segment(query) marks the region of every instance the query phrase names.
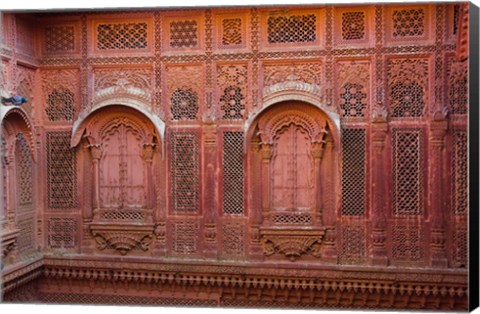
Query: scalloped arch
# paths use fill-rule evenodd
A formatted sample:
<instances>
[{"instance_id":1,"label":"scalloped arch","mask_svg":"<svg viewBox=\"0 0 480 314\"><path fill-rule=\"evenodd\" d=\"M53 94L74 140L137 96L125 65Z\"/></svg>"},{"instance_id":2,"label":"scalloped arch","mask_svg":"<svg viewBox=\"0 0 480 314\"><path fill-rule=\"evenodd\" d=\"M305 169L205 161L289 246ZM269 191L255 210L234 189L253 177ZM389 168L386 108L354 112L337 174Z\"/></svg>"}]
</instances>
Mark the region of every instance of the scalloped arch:
<instances>
[{"instance_id":1,"label":"scalloped arch","mask_svg":"<svg viewBox=\"0 0 480 314\"><path fill-rule=\"evenodd\" d=\"M81 139L86 127L92 118L97 114L100 109L112 106L117 106L126 107L134 110L148 119L152 123L160 137L162 148L162 157L164 149L165 123L156 115L145 108L149 107L143 102L138 101L137 99L127 98L116 98L114 99L108 99L97 104L93 107L83 111L79 115L78 119L74 123L72 128L71 147L74 147L78 145Z\"/></svg>"},{"instance_id":2,"label":"scalloped arch","mask_svg":"<svg viewBox=\"0 0 480 314\"><path fill-rule=\"evenodd\" d=\"M1 106L0 109L0 120L4 128L15 137L18 130L23 133L27 140L32 157L33 161L37 160L36 159L34 140L34 137L31 120L23 109L19 107ZM10 151L10 144L8 148Z\"/></svg>"}]
</instances>

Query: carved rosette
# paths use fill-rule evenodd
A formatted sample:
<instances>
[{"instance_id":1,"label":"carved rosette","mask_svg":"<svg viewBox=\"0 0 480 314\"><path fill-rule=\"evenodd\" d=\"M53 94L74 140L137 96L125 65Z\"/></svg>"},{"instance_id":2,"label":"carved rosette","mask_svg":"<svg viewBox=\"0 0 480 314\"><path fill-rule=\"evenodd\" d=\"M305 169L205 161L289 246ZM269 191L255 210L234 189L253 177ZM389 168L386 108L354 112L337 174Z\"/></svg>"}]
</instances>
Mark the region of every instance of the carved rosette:
<instances>
[{"instance_id":1,"label":"carved rosette","mask_svg":"<svg viewBox=\"0 0 480 314\"><path fill-rule=\"evenodd\" d=\"M125 255L131 251L137 249L144 251L147 251L154 238L154 226L150 224L140 225L134 225L128 224L118 225L104 224L106 225L96 224L91 224L90 229L91 233L97 244L97 249L102 250L109 249L113 249L117 251L122 255Z\"/></svg>"},{"instance_id":2,"label":"carved rosette","mask_svg":"<svg viewBox=\"0 0 480 314\"><path fill-rule=\"evenodd\" d=\"M323 238L325 234L325 228L309 229L290 228L274 229L275 228L265 229L261 228L260 231L260 241L266 256L270 256L276 254L281 254L290 259L292 262L304 255L310 254L315 257L320 257L320 251Z\"/></svg>"}]
</instances>

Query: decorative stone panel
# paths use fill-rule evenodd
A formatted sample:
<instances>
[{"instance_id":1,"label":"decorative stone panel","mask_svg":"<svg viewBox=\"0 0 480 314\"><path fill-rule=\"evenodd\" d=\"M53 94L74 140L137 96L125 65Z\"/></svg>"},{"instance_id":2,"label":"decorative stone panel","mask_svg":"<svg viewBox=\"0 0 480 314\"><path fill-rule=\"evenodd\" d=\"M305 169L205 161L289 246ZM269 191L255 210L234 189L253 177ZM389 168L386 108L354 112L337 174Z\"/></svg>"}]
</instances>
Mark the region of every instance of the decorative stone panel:
<instances>
[{"instance_id":1,"label":"decorative stone panel","mask_svg":"<svg viewBox=\"0 0 480 314\"><path fill-rule=\"evenodd\" d=\"M148 51L153 47L152 36L153 29L149 20L130 20L126 21L118 20L106 20L104 21L97 21L94 23L95 45L95 51L99 52L128 51Z\"/></svg>"},{"instance_id":2,"label":"decorative stone panel","mask_svg":"<svg viewBox=\"0 0 480 314\"><path fill-rule=\"evenodd\" d=\"M244 133L240 131L227 131L223 133L223 214L243 215L244 211L244 179L243 142Z\"/></svg>"},{"instance_id":3,"label":"decorative stone panel","mask_svg":"<svg viewBox=\"0 0 480 314\"><path fill-rule=\"evenodd\" d=\"M458 62L451 59L448 62L449 69L448 67L448 94L447 99L448 97L449 112L452 114L467 114L468 110L468 70L466 62Z\"/></svg>"},{"instance_id":4,"label":"decorative stone panel","mask_svg":"<svg viewBox=\"0 0 480 314\"><path fill-rule=\"evenodd\" d=\"M148 68L129 68L103 69L99 68L94 70L94 102L98 103L104 100L108 99L124 97L128 97L140 100L141 102L150 103L152 102L152 69Z\"/></svg>"},{"instance_id":5,"label":"decorative stone panel","mask_svg":"<svg viewBox=\"0 0 480 314\"><path fill-rule=\"evenodd\" d=\"M339 258L339 262L342 264L361 264L365 262L367 257L367 248L366 229L364 224L358 223L352 223L342 222L341 235L341 252Z\"/></svg>"},{"instance_id":6,"label":"decorative stone panel","mask_svg":"<svg viewBox=\"0 0 480 314\"><path fill-rule=\"evenodd\" d=\"M468 140L467 133L463 131L457 131L453 133L452 162L452 206L454 215L467 215L469 206L468 205Z\"/></svg>"},{"instance_id":7,"label":"decorative stone panel","mask_svg":"<svg viewBox=\"0 0 480 314\"><path fill-rule=\"evenodd\" d=\"M77 193L76 154L70 146L70 132L46 132L47 159L47 198L48 208L56 210L70 208L75 208L77 205Z\"/></svg>"},{"instance_id":8,"label":"decorative stone panel","mask_svg":"<svg viewBox=\"0 0 480 314\"><path fill-rule=\"evenodd\" d=\"M366 133L366 129L343 128L342 145L343 155L342 164L342 215L351 216L361 216L365 214L366 210L366 182L367 156Z\"/></svg>"},{"instance_id":9,"label":"decorative stone panel","mask_svg":"<svg viewBox=\"0 0 480 314\"><path fill-rule=\"evenodd\" d=\"M322 32L325 12L321 10L310 11L296 10L280 11L282 10L266 10L262 11L261 24L266 26L261 29L262 47L267 49L271 48L280 49L278 48L288 49L295 45L295 47L302 46L323 46L324 32Z\"/></svg>"},{"instance_id":10,"label":"decorative stone panel","mask_svg":"<svg viewBox=\"0 0 480 314\"><path fill-rule=\"evenodd\" d=\"M390 115L394 118L400 118L419 117L424 116L430 99L429 94L430 89L429 74L429 60L425 58L406 58L404 59L389 59L387 63L388 89L388 99L390 110Z\"/></svg>"},{"instance_id":11,"label":"decorative stone panel","mask_svg":"<svg viewBox=\"0 0 480 314\"><path fill-rule=\"evenodd\" d=\"M47 221L47 231L48 235L47 244L50 249L67 249L74 248L77 244L78 223L76 218L49 218Z\"/></svg>"},{"instance_id":12,"label":"decorative stone panel","mask_svg":"<svg viewBox=\"0 0 480 314\"><path fill-rule=\"evenodd\" d=\"M351 61L337 61L335 69L336 71L336 75L337 103L339 104L341 117L344 119L363 119L367 117L369 111L368 104L370 103L371 95L370 97L371 64L369 60L355 60Z\"/></svg>"},{"instance_id":13,"label":"decorative stone panel","mask_svg":"<svg viewBox=\"0 0 480 314\"><path fill-rule=\"evenodd\" d=\"M59 23L57 24L46 25L43 29L43 40L42 45L44 55L52 55L67 54L78 53L80 50L80 44L79 23Z\"/></svg>"},{"instance_id":14,"label":"decorative stone panel","mask_svg":"<svg viewBox=\"0 0 480 314\"><path fill-rule=\"evenodd\" d=\"M435 17L433 9L431 6L387 6L385 18L386 20L386 39L388 43L392 45L401 44L406 44L425 45L433 42L433 34L432 25L434 25Z\"/></svg>"},{"instance_id":15,"label":"decorative stone panel","mask_svg":"<svg viewBox=\"0 0 480 314\"><path fill-rule=\"evenodd\" d=\"M198 113L203 107L203 103L202 98L204 85L203 78L203 70L201 66L169 66L166 68L167 84L167 101L170 105L171 120L178 120L182 121L187 120L195 120L199 118Z\"/></svg>"},{"instance_id":16,"label":"decorative stone panel","mask_svg":"<svg viewBox=\"0 0 480 314\"><path fill-rule=\"evenodd\" d=\"M424 165L423 156L424 152L423 133L423 129L394 129L392 141L393 146L392 153L392 161L393 171L392 175L393 181L393 211L394 215L408 216L413 215L419 215L423 214L424 203Z\"/></svg>"},{"instance_id":17,"label":"decorative stone panel","mask_svg":"<svg viewBox=\"0 0 480 314\"><path fill-rule=\"evenodd\" d=\"M247 65L217 65L217 92L219 100L219 107L222 119L229 120L234 120L243 119L245 112L248 95L248 70Z\"/></svg>"},{"instance_id":18,"label":"decorative stone panel","mask_svg":"<svg viewBox=\"0 0 480 314\"><path fill-rule=\"evenodd\" d=\"M171 160L170 164L171 178L171 188L172 192L171 203L172 212L177 213L195 213L199 211L200 194L199 193L199 177L200 165L199 139L197 133L183 132L173 132L170 136L170 144Z\"/></svg>"},{"instance_id":19,"label":"decorative stone panel","mask_svg":"<svg viewBox=\"0 0 480 314\"><path fill-rule=\"evenodd\" d=\"M78 109L79 97L79 71L76 69L63 69L61 70L48 70L42 71L42 87L46 105L45 108L45 114L49 122L68 122L73 121L75 114Z\"/></svg>"},{"instance_id":20,"label":"decorative stone panel","mask_svg":"<svg viewBox=\"0 0 480 314\"><path fill-rule=\"evenodd\" d=\"M333 30L334 34L333 38L336 46L342 48L362 46L363 47L373 45L373 35L374 31L373 12L372 8L364 6L365 7L334 7L334 26Z\"/></svg>"}]
</instances>

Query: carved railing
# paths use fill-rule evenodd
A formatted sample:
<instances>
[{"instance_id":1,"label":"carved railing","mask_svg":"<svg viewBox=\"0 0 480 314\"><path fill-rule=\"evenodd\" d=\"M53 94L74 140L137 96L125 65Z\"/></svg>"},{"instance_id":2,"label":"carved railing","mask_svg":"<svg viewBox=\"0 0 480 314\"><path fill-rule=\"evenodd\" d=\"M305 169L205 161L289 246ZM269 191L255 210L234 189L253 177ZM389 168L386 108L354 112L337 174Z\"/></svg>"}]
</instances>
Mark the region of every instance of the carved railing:
<instances>
[{"instance_id":1,"label":"carved railing","mask_svg":"<svg viewBox=\"0 0 480 314\"><path fill-rule=\"evenodd\" d=\"M153 210L149 209L99 209L94 211L94 221L122 222L153 222Z\"/></svg>"}]
</instances>

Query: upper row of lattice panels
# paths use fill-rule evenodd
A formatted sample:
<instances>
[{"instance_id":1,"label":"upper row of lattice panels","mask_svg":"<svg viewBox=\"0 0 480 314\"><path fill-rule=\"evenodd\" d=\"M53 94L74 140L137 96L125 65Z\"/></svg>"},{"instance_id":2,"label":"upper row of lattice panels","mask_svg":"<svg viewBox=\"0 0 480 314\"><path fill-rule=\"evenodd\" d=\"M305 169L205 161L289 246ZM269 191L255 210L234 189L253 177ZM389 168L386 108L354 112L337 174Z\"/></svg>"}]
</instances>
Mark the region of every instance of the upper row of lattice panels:
<instances>
[{"instance_id":1,"label":"upper row of lattice panels","mask_svg":"<svg viewBox=\"0 0 480 314\"><path fill-rule=\"evenodd\" d=\"M17 33L31 31L42 32L35 38L41 38L42 54L72 54L81 53L81 36L87 37L88 54L133 53L150 53L160 50L165 53L202 53L208 50L223 52L230 50L238 51L296 49L324 49L330 44L335 48L372 48L379 44L386 46L409 45L433 45L440 30L443 43L454 43L458 16L458 5L443 6L438 15L436 5L396 6L385 5L380 13L374 6L352 7L334 7L329 16L325 7L302 9L260 9L254 13L249 9L232 9L227 11L218 9L174 12L147 12L141 13L93 14L87 15L87 27L82 30L81 17L70 16L67 18L62 16L45 18L41 28L35 29L26 21L17 20ZM20 37L26 40L32 37L17 34L17 43ZM21 43L21 47L29 47L29 43Z\"/></svg>"}]
</instances>

